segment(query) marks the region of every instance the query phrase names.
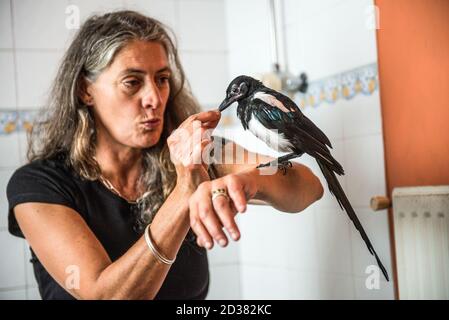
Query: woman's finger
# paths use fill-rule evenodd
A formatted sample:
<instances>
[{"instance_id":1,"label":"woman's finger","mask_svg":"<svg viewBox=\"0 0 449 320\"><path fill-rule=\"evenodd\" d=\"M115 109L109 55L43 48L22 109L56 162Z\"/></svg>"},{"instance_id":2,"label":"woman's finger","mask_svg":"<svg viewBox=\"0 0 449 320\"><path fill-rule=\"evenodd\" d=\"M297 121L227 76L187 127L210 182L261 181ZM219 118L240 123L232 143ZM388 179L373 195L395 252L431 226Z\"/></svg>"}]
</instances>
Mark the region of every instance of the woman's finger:
<instances>
[{"instance_id":1,"label":"woman's finger","mask_svg":"<svg viewBox=\"0 0 449 320\"><path fill-rule=\"evenodd\" d=\"M210 131L213 127L214 129L218 124L221 118L217 118L216 120L213 120L205 122L202 123L202 126L208 128Z\"/></svg>"},{"instance_id":2,"label":"woman's finger","mask_svg":"<svg viewBox=\"0 0 449 320\"><path fill-rule=\"evenodd\" d=\"M203 123L211 121L216 121L220 119L221 115L221 113L217 110L209 110L211 111L206 111L193 115L192 120L198 120L202 122Z\"/></svg>"},{"instance_id":3,"label":"woman's finger","mask_svg":"<svg viewBox=\"0 0 449 320\"><path fill-rule=\"evenodd\" d=\"M204 246L205 248L209 250L213 248L213 240L209 235L206 228L205 227L202 223L198 218L195 222L196 227L196 233L194 229L194 231L197 235L199 243L200 246Z\"/></svg>"},{"instance_id":4,"label":"woman's finger","mask_svg":"<svg viewBox=\"0 0 449 320\"><path fill-rule=\"evenodd\" d=\"M246 210L247 203L248 199L247 200L243 185L233 177L228 177L228 192L231 199L237 209L240 213L244 213Z\"/></svg>"},{"instance_id":5,"label":"woman's finger","mask_svg":"<svg viewBox=\"0 0 449 320\"><path fill-rule=\"evenodd\" d=\"M240 232L238 227L234 219L236 212L232 210L230 203L230 199L229 199L224 196L219 196L212 200L214 209L218 216L222 224L229 234L234 241L237 241L240 237Z\"/></svg>"},{"instance_id":6,"label":"woman's finger","mask_svg":"<svg viewBox=\"0 0 449 320\"><path fill-rule=\"evenodd\" d=\"M203 139L200 144L192 147L192 152L190 156L190 159L193 164L197 164L198 165L207 159L203 158L208 154L204 155L205 150L210 152L210 148L213 146L209 146L212 142L211 140Z\"/></svg>"},{"instance_id":7,"label":"woman's finger","mask_svg":"<svg viewBox=\"0 0 449 320\"><path fill-rule=\"evenodd\" d=\"M192 199L189 203L190 217L190 224L193 231L197 236L197 241L198 245L206 247L208 249L212 249L213 247L213 241L206 229L202 223L198 215L198 209L197 202L193 200Z\"/></svg>"},{"instance_id":8,"label":"woman's finger","mask_svg":"<svg viewBox=\"0 0 449 320\"><path fill-rule=\"evenodd\" d=\"M211 201L210 194L208 193L203 193L203 197L198 203L199 218L207 230L208 234L221 246L223 247L227 245L228 241L226 236L222 229L223 229L223 226L218 218L216 213L213 208Z\"/></svg>"}]
</instances>

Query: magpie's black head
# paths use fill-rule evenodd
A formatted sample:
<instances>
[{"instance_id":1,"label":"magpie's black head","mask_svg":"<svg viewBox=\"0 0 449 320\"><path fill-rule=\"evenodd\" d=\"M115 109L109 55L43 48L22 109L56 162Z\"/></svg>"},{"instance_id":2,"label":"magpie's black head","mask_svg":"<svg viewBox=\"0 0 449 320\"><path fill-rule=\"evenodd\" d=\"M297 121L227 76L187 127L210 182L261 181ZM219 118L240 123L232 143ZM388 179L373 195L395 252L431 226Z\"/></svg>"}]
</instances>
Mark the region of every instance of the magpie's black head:
<instances>
[{"instance_id":1,"label":"magpie's black head","mask_svg":"<svg viewBox=\"0 0 449 320\"><path fill-rule=\"evenodd\" d=\"M263 84L259 81L246 75L241 75L232 80L228 87L226 91L226 97L220 105L219 107L219 111L223 111L233 103L237 101L241 100L249 96Z\"/></svg>"}]
</instances>

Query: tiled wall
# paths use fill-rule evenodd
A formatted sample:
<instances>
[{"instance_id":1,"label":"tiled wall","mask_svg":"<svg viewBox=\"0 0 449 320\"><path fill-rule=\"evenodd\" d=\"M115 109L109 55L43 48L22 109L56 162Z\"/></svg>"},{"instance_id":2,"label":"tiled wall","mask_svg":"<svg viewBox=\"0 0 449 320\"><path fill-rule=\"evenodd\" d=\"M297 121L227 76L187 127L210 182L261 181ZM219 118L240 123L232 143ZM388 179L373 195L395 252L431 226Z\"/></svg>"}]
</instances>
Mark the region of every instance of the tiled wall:
<instances>
[{"instance_id":1,"label":"tiled wall","mask_svg":"<svg viewBox=\"0 0 449 320\"><path fill-rule=\"evenodd\" d=\"M67 5L76 5L80 10L82 20L93 12L103 12L107 10L127 8L134 9L159 19L174 29L179 43L181 59L195 94L205 108L216 107L227 84L227 51L224 6L223 0L111 0L106 1L80 0L0 0L0 103L1 127L13 128L14 121L9 121L20 112L24 114L37 110L44 105L46 93L57 68L58 63L74 32L65 28L66 11ZM28 248L25 241L11 236L7 231L7 214L6 185L14 169L25 162L26 136L23 130L17 127L13 130L3 130L0 134L0 255L0 299L39 299L38 294L28 255ZM240 297L237 251L231 250L215 251L210 258L212 279L210 297Z\"/></svg>"},{"instance_id":2,"label":"tiled wall","mask_svg":"<svg viewBox=\"0 0 449 320\"><path fill-rule=\"evenodd\" d=\"M245 215L239 217L243 238L239 244L242 298L335 299L390 299L394 297L392 284L381 280L379 290L368 290L365 285L367 265L375 265L375 259L369 253L355 228L326 189L325 197L298 215L285 214L268 207L252 206ZM358 93L352 97L339 96L334 102L322 101L314 107L307 106L303 112L326 133L334 145L333 154L345 168L346 175L340 181L368 234L391 276L391 265L387 213L370 211L369 204L371 196L385 194L385 181L383 147L379 92L374 74L371 90L364 94L359 86ZM286 43L286 59L292 73L306 72L313 83L320 85L322 79L341 81L344 74L361 66L363 71L376 70L377 60L375 30L368 27L373 0L284 0L283 5L285 17L282 30ZM228 0L226 4L229 51L229 68L231 77L244 73L255 75L270 70L270 46L268 28L268 3L256 0ZM238 128L230 136L240 137L238 141L250 149L261 150L274 154ZM326 188L326 184L314 160L304 155L299 161L309 166L320 178ZM302 99L298 96L296 100L300 105Z\"/></svg>"}]
</instances>

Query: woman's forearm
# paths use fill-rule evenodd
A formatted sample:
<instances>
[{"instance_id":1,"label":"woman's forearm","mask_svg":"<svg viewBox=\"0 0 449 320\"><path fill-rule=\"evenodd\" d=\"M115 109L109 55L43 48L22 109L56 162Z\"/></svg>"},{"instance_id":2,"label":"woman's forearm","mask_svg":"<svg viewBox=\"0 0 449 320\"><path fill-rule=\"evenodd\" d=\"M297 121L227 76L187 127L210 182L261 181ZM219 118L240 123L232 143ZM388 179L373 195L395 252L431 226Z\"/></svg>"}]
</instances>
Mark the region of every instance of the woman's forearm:
<instances>
[{"instance_id":1,"label":"woman's forearm","mask_svg":"<svg viewBox=\"0 0 449 320\"><path fill-rule=\"evenodd\" d=\"M116 261L107 266L99 275L91 291L93 296L88 298L99 299L153 299L162 285L171 266L162 263L157 260L148 247L143 236L125 253L125 254ZM178 186L177 185L159 210L152 223L150 229L152 239L158 251L170 259L175 257L189 229L188 204L188 200L193 191L189 188Z\"/></svg>"},{"instance_id":2,"label":"woman's forearm","mask_svg":"<svg viewBox=\"0 0 449 320\"><path fill-rule=\"evenodd\" d=\"M284 212L295 213L302 211L314 202L320 199L323 194L323 188L318 178L312 172L309 168L298 163L292 162L293 166L287 169L286 175L283 174L281 170L277 170L275 174L269 175L261 175L258 169L252 169L246 172L249 176L256 180L258 191L254 199L262 200L277 209Z\"/></svg>"}]
</instances>

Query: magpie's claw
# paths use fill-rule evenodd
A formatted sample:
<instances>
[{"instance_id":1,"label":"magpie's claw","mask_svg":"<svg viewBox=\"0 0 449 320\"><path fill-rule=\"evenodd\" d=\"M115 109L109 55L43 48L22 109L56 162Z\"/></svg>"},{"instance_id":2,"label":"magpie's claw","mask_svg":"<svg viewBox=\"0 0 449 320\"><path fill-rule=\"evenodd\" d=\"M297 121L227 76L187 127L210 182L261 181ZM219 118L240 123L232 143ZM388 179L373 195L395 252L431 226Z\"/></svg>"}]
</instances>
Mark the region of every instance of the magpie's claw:
<instances>
[{"instance_id":1,"label":"magpie's claw","mask_svg":"<svg viewBox=\"0 0 449 320\"><path fill-rule=\"evenodd\" d=\"M277 164L278 169L282 170L284 176L285 174L286 176L287 167L291 167L290 168L293 166L291 162L292 161L285 161ZM259 164L256 168L258 169L264 167L272 166L275 164L275 160L274 162L270 162L262 164Z\"/></svg>"},{"instance_id":2,"label":"magpie's claw","mask_svg":"<svg viewBox=\"0 0 449 320\"><path fill-rule=\"evenodd\" d=\"M286 176L287 168L288 167L292 167L292 163L290 161L286 161L278 164L278 169L282 170L284 176L285 174Z\"/></svg>"}]
</instances>

